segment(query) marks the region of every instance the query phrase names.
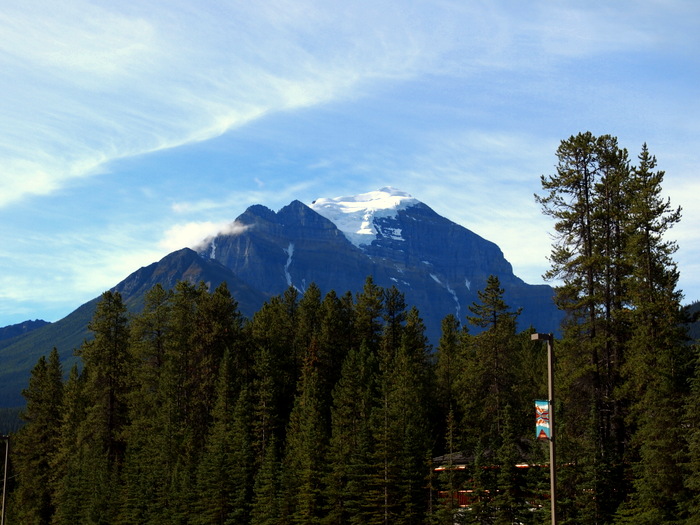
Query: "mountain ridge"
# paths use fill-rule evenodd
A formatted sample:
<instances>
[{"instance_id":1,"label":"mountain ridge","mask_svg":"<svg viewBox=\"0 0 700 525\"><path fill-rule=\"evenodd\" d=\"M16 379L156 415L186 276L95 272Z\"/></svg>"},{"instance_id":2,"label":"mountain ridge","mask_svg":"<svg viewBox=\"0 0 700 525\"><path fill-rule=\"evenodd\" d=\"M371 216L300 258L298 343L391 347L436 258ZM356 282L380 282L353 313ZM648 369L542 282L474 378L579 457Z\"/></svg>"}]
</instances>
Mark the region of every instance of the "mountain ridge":
<instances>
[{"instance_id":1,"label":"mountain ridge","mask_svg":"<svg viewBox=\"0 0 700 525\"><path fill-rule=\"evenodd\" d=\"M353 197L353 222L363 230L353 239L334 222L299 200L294 200L276 212L260 204L250 206L234 220L228 230L204 240L195 250L183 248L135 271L111 289L121 293L129 310L136 313L142 308L144 296L156 283L171 289L178 281L205 282L211 290L225 281L243 316L250 317L272 296L280 295L292 285L302 293L313 281L324 294L333 290L340 293L361 291L367 277L372 276L376 284L384 288L395 286L404 294L407 306L417 306L426 326L426 335L433 344L437 344L442 319L452 312L463 324L470 304L478 300L478 291L483 289L490 274L498 276L504 291L504 299L513 311L523 308L518 328L536 327L540 331L557 332L562 316L553 303L553 289L547 285L530 285L514 275L512 267L496 244L438 214L427 205L392 187ZM37 359L57 346L66 370L77 360L72 351L91 336L87 327L100 297L96 297L62 319L15 338L0 342L0 406L16 406L22 403L21 392ZM338 206L346 202L340 198L334 201ZM347 228L351 221L340 225Z\"/></svg>"}]
</instances>

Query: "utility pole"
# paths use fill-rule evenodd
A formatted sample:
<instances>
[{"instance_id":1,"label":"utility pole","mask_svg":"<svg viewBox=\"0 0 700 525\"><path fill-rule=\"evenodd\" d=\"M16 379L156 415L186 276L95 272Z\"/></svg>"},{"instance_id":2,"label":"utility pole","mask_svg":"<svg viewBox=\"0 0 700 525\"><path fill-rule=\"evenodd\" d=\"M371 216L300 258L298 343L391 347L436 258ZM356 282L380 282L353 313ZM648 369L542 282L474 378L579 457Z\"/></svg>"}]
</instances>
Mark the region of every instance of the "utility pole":
<instances>
[{"instance_id":1,"label":"utility pole","mask_svg":"<svg viewBox=\"0 0 700 525\"><path fill-rule=\"evenodd\" d=\"M5 525L5 519L6 497L8 471L10 439L9 435L3 435L2 438L5 442L5 450L4 473L3 485L2 506L0 522L0 525Z\"/></svg>"},{"instance_id":2,"label":"utility pole","mask_svg":"<svg viewBox=\"0 0 700 525\"><path fill-rule=\"evenodd\" d=\"M549 425L550 431L549 442L550 464L550 488L551 522L552 525L557 525L556 484L556 453L554 403L554 385L553 334L533 333L530 340L539 341L543 340L547 341L548 363L548 392L549 414Z\"/></svg>"}]
</instances>

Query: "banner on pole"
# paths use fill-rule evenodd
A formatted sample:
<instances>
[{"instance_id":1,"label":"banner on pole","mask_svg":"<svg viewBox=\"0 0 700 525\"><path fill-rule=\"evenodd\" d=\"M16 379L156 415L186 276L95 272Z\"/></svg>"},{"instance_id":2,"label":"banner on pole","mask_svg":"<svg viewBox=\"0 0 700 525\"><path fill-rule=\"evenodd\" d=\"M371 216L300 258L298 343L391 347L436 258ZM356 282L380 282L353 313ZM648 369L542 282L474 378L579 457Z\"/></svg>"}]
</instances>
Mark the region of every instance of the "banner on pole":
<instances>
[{"instance_id":1,"label":"banner on pole","mask_svg":"<svg viewBox=\"0 0 700 525\"><path fill-rule=\"evenodd\" d=\"M550 421L549 412L550 408L548 400L536 400L535 403L536 427L536 436L538 440L547 440L551 439L550 426Z\"/></svg>"}]
</instances>

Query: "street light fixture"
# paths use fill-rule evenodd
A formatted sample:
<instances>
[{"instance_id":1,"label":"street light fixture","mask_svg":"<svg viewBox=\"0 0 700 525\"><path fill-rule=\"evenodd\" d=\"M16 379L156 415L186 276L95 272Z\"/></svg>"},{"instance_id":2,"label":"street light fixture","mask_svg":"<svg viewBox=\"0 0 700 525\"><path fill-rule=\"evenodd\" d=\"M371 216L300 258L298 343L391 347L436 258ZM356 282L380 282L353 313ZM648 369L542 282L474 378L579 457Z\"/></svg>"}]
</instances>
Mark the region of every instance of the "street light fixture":
<instances>
[{"instance_id":1,"label":"street light fixture","mask_svg":"<svg viewBox=\"0 0 700 525\"><path fill-rule=\"evenodd\" d=\"M553 343L554 339L553 334L534 333L530 335L532 341L547 341L548 361L548 392L549 414L549 425L550 431L549 440L550 462L550 489L551 521L552 525L557 525L556 500L556 464L554 402L554 373L553 350Z\"/></svg>"}]
</instances>

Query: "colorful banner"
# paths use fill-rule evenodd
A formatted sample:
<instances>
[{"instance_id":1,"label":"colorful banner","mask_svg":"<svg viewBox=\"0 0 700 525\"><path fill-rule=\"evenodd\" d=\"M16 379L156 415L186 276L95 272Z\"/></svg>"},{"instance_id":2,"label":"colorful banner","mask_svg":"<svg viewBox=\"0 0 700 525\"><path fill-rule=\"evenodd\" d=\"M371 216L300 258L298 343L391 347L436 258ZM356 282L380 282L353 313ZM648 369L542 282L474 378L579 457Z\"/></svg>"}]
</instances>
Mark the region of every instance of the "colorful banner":
<instances>
[{"instance_id":1,"label":"colorful banner","mask_svg":"<svg viewBox=\"0 0 700 525\"><path fill-rule=\"evenodd\" d=\"M536 426L536 436L538 440L547 440L551 439L550 428L549 409L549 402L546 400L535 400Z\"/></svg>"}]
</instances>

